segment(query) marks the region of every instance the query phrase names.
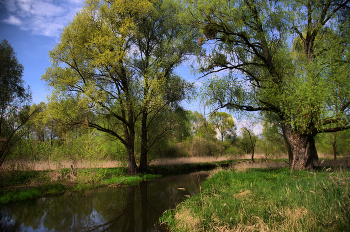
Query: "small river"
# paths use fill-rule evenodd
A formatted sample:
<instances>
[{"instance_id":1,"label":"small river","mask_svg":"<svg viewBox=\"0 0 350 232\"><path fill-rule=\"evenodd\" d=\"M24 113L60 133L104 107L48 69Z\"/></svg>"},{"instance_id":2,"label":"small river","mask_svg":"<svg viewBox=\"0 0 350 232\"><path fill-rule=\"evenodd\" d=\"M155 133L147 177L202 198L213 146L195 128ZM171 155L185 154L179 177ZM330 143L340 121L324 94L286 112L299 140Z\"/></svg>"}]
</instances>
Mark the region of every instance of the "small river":
<instances>
[{"instance_id":1,"label":"small river","mask_svg":"<svg viewBox=\"0 0 350 232\"><path fill-rule=\"evenodd\" d=\"M106 187L87 191L83 193L73 193L67 192L63 195L47 197L27 201L23 201L5 205L1 205L0 214L0 231L110 231L135 232L158 231L156 223L161 215L168 209L173 209L176 205L184 200L189 196L199 192L200 183L207 178L208 172L203 171L185 175L166 177L149 181L142 182L138 185L118 188L110 188Z\"/></svg>"}]
</instances>

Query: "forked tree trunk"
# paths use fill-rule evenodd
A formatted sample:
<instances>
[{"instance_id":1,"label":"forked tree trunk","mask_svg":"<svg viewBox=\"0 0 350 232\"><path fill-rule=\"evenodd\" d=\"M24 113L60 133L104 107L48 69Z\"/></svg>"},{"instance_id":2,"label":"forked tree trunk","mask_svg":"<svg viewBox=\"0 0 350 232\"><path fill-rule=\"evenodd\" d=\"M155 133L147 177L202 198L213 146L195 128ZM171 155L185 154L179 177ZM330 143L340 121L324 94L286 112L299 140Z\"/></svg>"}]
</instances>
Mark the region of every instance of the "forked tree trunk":
<instances>
[{"instance_id":1,"label":"forked tree trunk","mask_svg":"<svg viewBox=\"0 0 350 232\"><path fill-rule=\"evenodd\" d=\"M304 169L311 170L318 166L318 157L316 148L315 144L314 135L310 134L300 134L292 132L289 126L285 126L284 130L287 141L289 144L292 152L293 158L291 165L292 170L300 170Z\"/></svg>"}]
</instances>

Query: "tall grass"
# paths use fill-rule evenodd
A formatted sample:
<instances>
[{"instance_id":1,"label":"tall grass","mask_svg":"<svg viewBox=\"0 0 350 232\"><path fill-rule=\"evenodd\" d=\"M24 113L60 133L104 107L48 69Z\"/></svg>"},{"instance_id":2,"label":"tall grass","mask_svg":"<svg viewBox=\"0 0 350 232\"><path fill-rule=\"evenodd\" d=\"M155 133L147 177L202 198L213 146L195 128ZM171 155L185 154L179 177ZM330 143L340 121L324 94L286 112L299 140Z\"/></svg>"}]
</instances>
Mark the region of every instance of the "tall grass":
<instances>
[{"instance_id":1,"label":"tall grass","mask_svg":"<svg viewBox=\"0 0 350 232\"><path fill-rule=\"evenodd\" d=\"M292 231L350 231L350 171L324 172L292 171L288 168L272 170L249 170L245 172L238 172L234 170L217 172L202 185L201 193L187 200L181 204L173 211L167 211L160 220L168 224L172 231Z\"/></svg>"}]
</instances>

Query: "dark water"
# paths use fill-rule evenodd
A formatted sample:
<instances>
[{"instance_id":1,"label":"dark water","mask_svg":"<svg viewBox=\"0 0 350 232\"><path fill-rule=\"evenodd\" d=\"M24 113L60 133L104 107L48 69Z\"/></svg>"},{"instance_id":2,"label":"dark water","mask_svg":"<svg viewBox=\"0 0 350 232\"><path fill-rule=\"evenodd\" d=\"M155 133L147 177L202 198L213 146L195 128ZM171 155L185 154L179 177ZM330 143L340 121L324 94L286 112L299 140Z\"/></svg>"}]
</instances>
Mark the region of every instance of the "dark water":
<instances>
[{"instance_id":1,"label":"dark water","mask_svg":"<svg viewBox=\"0 0 350 232\"><path fill-rule=\"evenodd\" d=\"M130 232L143 231L158 231L157 226L155 224L165 210L174 208L178 203L186 199L186 195L192 195L198 193L200 183L205 180L208 174L207 172L199 172L186 175L173 176L140 183L139 185L120 188L103 188L87 191L83 193L66 193L60 196L47 197L28 201L17 202L12 204L0 205L0 224L2 231L108 231L126 231ZM184 188L184 190L177 188Z\"/></svg>"}]
</instances>

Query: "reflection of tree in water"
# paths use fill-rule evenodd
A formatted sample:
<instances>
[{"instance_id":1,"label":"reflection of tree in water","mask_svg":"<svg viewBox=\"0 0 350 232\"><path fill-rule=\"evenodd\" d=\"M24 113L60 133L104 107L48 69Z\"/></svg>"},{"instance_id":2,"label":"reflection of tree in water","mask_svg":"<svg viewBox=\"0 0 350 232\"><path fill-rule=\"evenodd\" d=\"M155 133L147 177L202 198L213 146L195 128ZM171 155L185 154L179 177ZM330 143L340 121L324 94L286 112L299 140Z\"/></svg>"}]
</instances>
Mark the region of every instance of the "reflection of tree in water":
<instances>
[{"instance_id":1,"label":"reflection of tree in water","mask_svg":"<svg viewBox=\"0 0 350 232\"><path fill-rule=\"evenodd\" d=\"M83 194L66 194L60 197L44 198L31 201L18 202L6 208L0 210L2 221L8 218L12 218L14 223L2 223L2 227L4 231L21 231L25 227L32 227L35 231L44 227L48 230L61 231L120 231L124 232L139 231L155 231L154 224L165 210L176 207L174 206L185 199L184 195L190 195L199 192L199 184L207 175L201 175L193 174L191 175L169 177L141 183L137 186L131 186L123 188L103 188L92 190ZM187 189L184 191L179 190L179 187Z\"/></svg>"},{"instance_id":2,"label":"reflection of tree in water","mask_svg":"<svg viewBox=\"0 0 350 232\"><path fill-rule=\"evenodd\" d=\"M89 231L97 231L104 230L128 232L131 231L140 231L144 232L154 230L154 225L165 210L173 207L184 199L184 195L190 195L199 192L199 185L207 175L204 175L186 175L186 178L180 176L170 177L152 181L140 183L139 187L136 186L128 187L128 192L124 191L124 201L120 202L121 200L108 194L99 197L100 204L96 202L95 208L104 218L106 222L94 227ZM178 190L179 186L185 188L185 191ZM119 203L126 202L126 204L115 204L119 201ZM135 220L139 223L134 224Z\"/></svg>"}]
</instances>

